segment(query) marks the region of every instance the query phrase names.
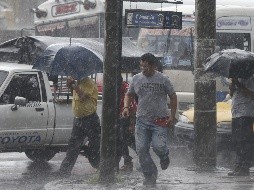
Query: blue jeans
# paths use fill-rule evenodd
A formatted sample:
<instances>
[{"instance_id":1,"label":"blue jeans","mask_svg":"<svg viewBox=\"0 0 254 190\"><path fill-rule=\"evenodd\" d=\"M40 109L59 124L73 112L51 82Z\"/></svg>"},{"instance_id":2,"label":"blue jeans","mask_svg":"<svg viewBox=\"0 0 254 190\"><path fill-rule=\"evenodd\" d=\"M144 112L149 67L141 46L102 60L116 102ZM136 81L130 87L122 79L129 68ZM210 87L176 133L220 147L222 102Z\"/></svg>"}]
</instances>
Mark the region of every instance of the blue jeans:
<instances>
[{"instance_id":1,"label":"blue jeans","mask_svg":"<svg viewBox=\"0 0 254 190\"><path fill-rule=\"evenodd\" d=\"M137 118L135 130L136 149L139 159L139 160L141 167L143 173L146 178L149 177L153 176L157 178L157 175L158 171L154 161L153 161L149 152L150 148L150 144L152 143L153 150L160 159L165 159L167 158L169 154L169 150L167 146L168 136L168 128L166 127L161 127L154 124L143 119L139 118Z\"/></svg>"}]
</instances>

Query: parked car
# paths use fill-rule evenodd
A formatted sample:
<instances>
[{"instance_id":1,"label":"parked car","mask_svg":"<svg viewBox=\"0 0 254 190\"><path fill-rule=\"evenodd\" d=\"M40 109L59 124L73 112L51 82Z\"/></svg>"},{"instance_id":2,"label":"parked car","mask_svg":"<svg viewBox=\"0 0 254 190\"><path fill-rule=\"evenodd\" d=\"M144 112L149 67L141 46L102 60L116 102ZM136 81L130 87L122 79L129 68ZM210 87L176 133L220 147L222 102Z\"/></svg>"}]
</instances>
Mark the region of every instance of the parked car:
<instances>
[{"instance_id":1,"label":"parked car","mask_svg":"<svg viewBox=\"0 0 254 190\"><path fill-rule=\"evenodd\" d=\"M218 102L216 107L217 111L217 134L216 141L218 150L228 148L232 147L231 146L231 140L232 130L231 123L232 119L231 108L231 100L226 101L228 102ZM192 108L188 110L183 112L179 117L179 121L175 124L174 134L177 140L178 141L186 145L187 146L192 147L193 145L195 135L194 132L194 108Z\"/></svg>"},{"instance_id":2,"label":"parked car","mask_svg":"<svg viewBox=\"0 0 254 190\"><path fill-rule=\"evenodd\" d=\"M168 76L173 85L177 95L177 103L178 113L181 114L185 111L190 109L194 104L194 83L195 83L194 79L194 75L192 71L182 70L174 70L166 69L162 71L164 72L163 73ZM218 77L214 80L216 80L216 102L220 102L224 100L228 92L228 85L225 78L223 77ZM170 104L170 100L168 97L168 104ZM178 120L178 114L176 117L177 117Z\"/></svg>"}]
</instances>

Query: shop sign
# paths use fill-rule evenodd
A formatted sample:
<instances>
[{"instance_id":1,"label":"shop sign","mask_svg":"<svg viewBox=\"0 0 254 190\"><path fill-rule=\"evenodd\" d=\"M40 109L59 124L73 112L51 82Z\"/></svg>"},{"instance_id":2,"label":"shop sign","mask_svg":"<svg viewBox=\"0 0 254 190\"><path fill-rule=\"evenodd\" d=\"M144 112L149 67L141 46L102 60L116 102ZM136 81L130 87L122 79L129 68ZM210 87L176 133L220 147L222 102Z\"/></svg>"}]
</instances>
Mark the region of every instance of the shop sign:
<instances>
[{"instance_id":1,"label":"shop sign","mask_svg":"<svg viewBox=\"0 0 254 190\"><path fill-rule=\"evenodd\" d=\"M240 30L238 29L245 30L251 30L251 21L250 17L221 17L216 20L216 29L221 30Z\"/></svg>"},{"instance_id":2,"label":"shop sign","mask_svg":"<svg viewBox=\"0 0 254 190\"><path fill-rule=\"evenodd\" d=\"M80 7L79 2L70 2L72 3L60 4L56 5L52 7L52 16L55 17L65 15L67 15L80 12Z\"/></svg>"},{"instance_id":3,"label":"shop sign","mask_svg":"<svg viewBox=\"0 0 254 190\"><path fill-rule=\"evenodd\" d=\"M50 24L42 25L36 27L38 32L50 32L48 31L53 32L56 30L59 30L65 28L66 24L66 22L57 22L59 23L54 23Z\"/></svg>"}]
</instances>

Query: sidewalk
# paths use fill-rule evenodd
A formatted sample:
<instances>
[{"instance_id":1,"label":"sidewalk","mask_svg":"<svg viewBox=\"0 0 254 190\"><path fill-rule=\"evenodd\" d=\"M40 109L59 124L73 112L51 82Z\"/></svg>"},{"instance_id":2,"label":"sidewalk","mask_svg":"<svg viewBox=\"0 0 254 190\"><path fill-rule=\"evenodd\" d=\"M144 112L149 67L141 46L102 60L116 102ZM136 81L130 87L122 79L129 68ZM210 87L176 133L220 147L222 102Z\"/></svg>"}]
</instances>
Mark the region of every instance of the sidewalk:
<instances>
[{"instance_id":1,"label":"sidewalk","mask_svg":"<svg viewBox=\"0 0 254 190\"><path fill-rule=\"evenodd\" d=\"M142 173L134 169L133 173L125 174L120 173L117 177L119 182L109 187L99 185L94 182L97 175L96 173L93 175L77 176L76 177L74 173L70 178L49 182L45 187L46 190L79 190L83 189L96 190L137 190L142 189L174 190L204 190L202 189L211 190L219 189L222 190L228 190L232 189L236 190L249 189L254 189L254 172L252 169L250 177L228 177L227 174L230 170L230 169L222 167L217 167L217 169L213 171L195 171L194 167L191 166L190 163L181 163L181 159L174 158L171 160L171 164L167 170L162 171L159 166L159 159L154 159L158 167L159 171L156 187L151 188L142 185L143 179Z\"/></svg>"}]
</instances>

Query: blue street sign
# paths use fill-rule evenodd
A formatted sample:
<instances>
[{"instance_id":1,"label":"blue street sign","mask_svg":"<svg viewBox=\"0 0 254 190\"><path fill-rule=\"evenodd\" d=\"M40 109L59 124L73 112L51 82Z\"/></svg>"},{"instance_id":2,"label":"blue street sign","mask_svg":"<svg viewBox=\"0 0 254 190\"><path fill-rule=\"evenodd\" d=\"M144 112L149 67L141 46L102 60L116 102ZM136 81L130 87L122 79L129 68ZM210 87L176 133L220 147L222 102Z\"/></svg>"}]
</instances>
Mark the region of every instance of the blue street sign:
<instances>
[{"instance_id":1,"label":"blue street sign","mask_svg":"<svg viewBox=\"0 0 254 190\"><path fill-rule=\"evenodd\" d=\"M139 9L135 9L133 10L125 10L125 23L127 27L134 27L153 28L173 29L181 29L182 27L182 13L180 12L163 11L143 10Z\"/></svg>"}]
</instances>

